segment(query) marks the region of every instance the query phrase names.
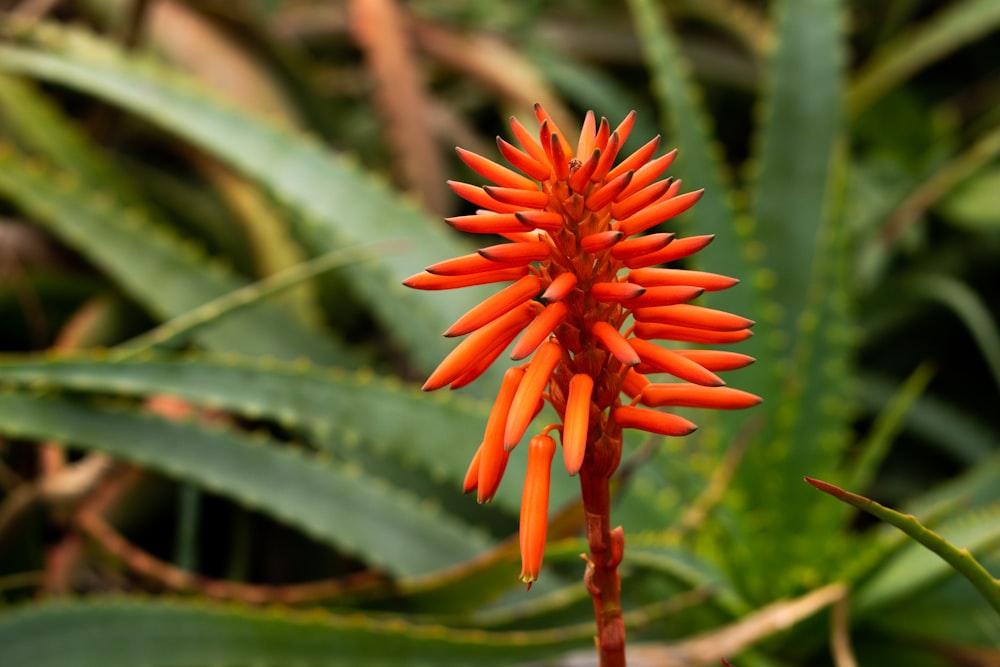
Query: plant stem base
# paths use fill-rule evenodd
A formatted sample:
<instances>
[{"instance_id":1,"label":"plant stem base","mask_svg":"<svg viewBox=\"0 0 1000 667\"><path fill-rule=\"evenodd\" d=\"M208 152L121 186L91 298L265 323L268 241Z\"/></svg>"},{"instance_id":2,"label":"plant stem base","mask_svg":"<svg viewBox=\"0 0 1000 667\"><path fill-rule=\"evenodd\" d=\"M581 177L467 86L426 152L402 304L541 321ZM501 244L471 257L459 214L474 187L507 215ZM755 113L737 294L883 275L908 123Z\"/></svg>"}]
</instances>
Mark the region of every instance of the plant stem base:
<instances>
[{"instance_id":1,"label":"plant stem base","mask_svg":"<svg viewBox=\"0 0 1000 667\"><path fill-rule=\"evenodd\" d=\"M625 667L625 630L620 601L620 577L618 571L624 548L624 535L621 527L610 530L610 506L609 477L594 475L586 466L580 471L580 477L586 524L586 533L589 549L584 581L593 601L597 628L596 642L598 650L600 667Z\"/></svg>"}]
</instances>

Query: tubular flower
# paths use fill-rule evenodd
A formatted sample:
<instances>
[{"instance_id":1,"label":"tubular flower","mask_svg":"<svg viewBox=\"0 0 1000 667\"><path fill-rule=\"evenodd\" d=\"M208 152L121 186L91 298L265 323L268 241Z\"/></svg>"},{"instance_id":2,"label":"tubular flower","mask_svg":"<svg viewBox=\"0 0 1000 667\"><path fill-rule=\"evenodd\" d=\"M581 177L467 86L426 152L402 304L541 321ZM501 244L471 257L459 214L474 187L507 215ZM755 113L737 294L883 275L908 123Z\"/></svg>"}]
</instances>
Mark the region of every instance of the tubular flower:
<instances>
[{"instance_id":1,"label":"tubular flower","mask_svg":"<svg viewBox=\"0 0 1000 667\"><path fill-rule=\"evenodd\" d=\"M588 111L575 148L540 105L536 105L537 138L515 119L509 121L520 148L498 137L499 150L511 168L459 148L458 156L490 185L448 182L453 191L479 208L476 213L446 219L456 230L502 236L508 242L484 247L476 253L438 263L403 282L414 289L436 290L495 283L512 283L459 318L444 335L467 336L441 363L424 385L424 390L463 386L482 374L513 343L511 358L529 362L508 370L465 484L466 492L477 489L480 503L492 499L511 451L523 437L546 399L559 415L564 464L568 472L610 477L620 462L622 428L633 428L666 435L685 435L697 428L691 421L657 408L677 406L731 409L752 407L760 398L728 387L716 373L741 368L753 362L747 355L709 350L669 350L653 340L716 344L741 341L750 336L750 319L689 303L703 293L732 287L738 280L717 274L659 266L693 255L711 243L712 235L677 238L672 232L645 233L694 206L703 191L681 192L681 181L661 177L673 161L676 151L655 158L659 136L619 162L618 154L634 125L635 111L614 129ZM547 501L550 452L547 427L529 454L529 478L521 514L522 578L530 582L537 576L544 548ZM652 382L647 376L660 373L675 377L679 382Z\"/></svg>"}]
</instances>

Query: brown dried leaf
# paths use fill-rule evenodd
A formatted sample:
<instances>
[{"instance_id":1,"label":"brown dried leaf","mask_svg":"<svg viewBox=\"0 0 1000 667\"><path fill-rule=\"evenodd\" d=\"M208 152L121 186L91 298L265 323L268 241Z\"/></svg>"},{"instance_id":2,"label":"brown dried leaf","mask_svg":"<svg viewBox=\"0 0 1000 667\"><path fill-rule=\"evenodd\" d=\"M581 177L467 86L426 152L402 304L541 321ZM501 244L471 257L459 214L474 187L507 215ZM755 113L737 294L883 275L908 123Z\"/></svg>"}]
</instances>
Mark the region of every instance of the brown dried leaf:
<instances>
[{"instance_id":1,"label":"brown dried leaf","mask_svg":"<svg viewBox=\"0 0 1000 667\"><path fill-rule=\"evenodd\" d=\"M429 102L410 42L406 18L394 0L352 0L349 6L350 28L357 42L364 52L370 73L374 81L376 107L386 125L391 145L397 160L397 174L406 187L415 191L427 207L435 211L444 213L446 204L442 161L429 128Z\"/></svg>"}]
</instances>

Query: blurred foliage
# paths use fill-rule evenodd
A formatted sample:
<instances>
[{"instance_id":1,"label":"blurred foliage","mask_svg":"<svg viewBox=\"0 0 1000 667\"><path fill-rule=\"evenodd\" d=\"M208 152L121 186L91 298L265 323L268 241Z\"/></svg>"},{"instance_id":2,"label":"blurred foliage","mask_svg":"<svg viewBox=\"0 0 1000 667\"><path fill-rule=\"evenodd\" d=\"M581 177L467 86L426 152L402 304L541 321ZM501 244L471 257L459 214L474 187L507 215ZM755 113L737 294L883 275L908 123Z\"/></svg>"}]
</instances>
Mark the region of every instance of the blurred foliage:
<instances>
[{"instance_id":1,"label":"blurred foliage","mask_svg":"<svg viewBox=\"0 0 1000 667\"><path fill-rule=\"evenodd\" d=\"M444 180L472 178L449 149L457 144L488 155L506 117L540 100L564 127L590 108L614 121L637 108L636 142L658 132L681 151L673 173L707 194L681 221L683 234L717 234L698 267L740 277L744 284L707 302L757 320L756 336L738 347L759 360L732 383L766 398L750 413L699 416L704 428L683 441L629 442L613 517L628 534L623 585L632 665L715 665L723 655L742 667L874 664L936 667L1000 663L1000 617L943 561L888 526L872 524L803 483L803 475L823 479L918 515L922 523L1000 571L1000 332L1000 42L1000 4L993 0L691 0L448 2L442 0L22 1L3 14L0 68L0 374L0 663L31 666L591 664L591 605L580 583L581 523L573 480L556 475L547 569L530 595L516 582L518 479L509 475L494 503L483 507L458 493L498 376L451 395L423 395L418 385L450 347L438 334L488 290L426 297L398 284L425 266L476 247L438 220L461 209Z\"/></svg>"}]
</instances>

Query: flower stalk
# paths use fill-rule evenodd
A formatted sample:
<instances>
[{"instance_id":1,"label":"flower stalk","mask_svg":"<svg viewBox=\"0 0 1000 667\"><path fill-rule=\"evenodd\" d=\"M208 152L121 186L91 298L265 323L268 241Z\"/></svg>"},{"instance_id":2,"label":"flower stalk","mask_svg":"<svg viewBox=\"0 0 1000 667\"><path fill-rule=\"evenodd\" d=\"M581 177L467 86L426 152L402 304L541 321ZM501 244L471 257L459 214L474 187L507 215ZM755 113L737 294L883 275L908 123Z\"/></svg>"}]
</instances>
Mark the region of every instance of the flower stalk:
<instances>
[{"instance_id":1,"label":"flower stalk","mask_svg":"<svg viewBox=\"0 0 1000 667\"><path fill-rule=\"evenodd\" d=\"M618 567L624 553L624 531L622 526L610 530L610 479L586 468L581 470L580 479L585 518L585 529L589 552L585 559L587 564L584 579L587 590L592 599L597 627L596 645L601 667L625 667L625 629L620 599L621 588ZM617 447L620 451L620 435Z\"/></svg>"},{"instance_id":2,"label":"flower stalk","mask_svg":"<svg viewBox=\"0 0 1000 667\"><path fill-rule=\"evenodd\" d=\"M423 389L459 388L475 380L510 347L513 361L531 360L507 370L463 486L466 493L476 490L479 502L489 502L500 485L511 451L522 440L547 401L560 419L531 437L520 519L521 579L530 587L540 574L544 554L551 469L557 446L549 432L559 431L565 470L580 479L588 549L585 582L594 604L600 665L607 667L625 666L625 638L618 568L624 553L624 529L610 527L610 481L622 458L622 429L631 428L667 436L684 436L694 431L697 425L663 407L748 408L760 402L757 396L727 387L717 373L742 368L754 359L737 353L697 349L667 349L653 340L714 344L736 342L751 336L752 320L690 303L704 293L733 287L738 281L727 276L662 266L697 253L710 243L712 236L677 238L674 232L647 232L694 206L702 191L681 192L681 180L659 179L674 160L676 150L656 158L659 136L618 162L618 154L634 125L634 111L612 131L608 121L587 113L576 146L570 144L541 106L536 105L537 139L515 118L510 125L520 147L497 137L499 150L512 169L460 148L457 155L491 185L448 182L454 192L479 208L475 213L446 219L458 231L502 236L508 242L481 248L477 253L439 262L403 282L414 289L439 290L494 283L512 283L466 313L443 334L466 337L430 375ZM671 375L677 382L652 382L648 375Z\"/></svg>"}]
</instances>

